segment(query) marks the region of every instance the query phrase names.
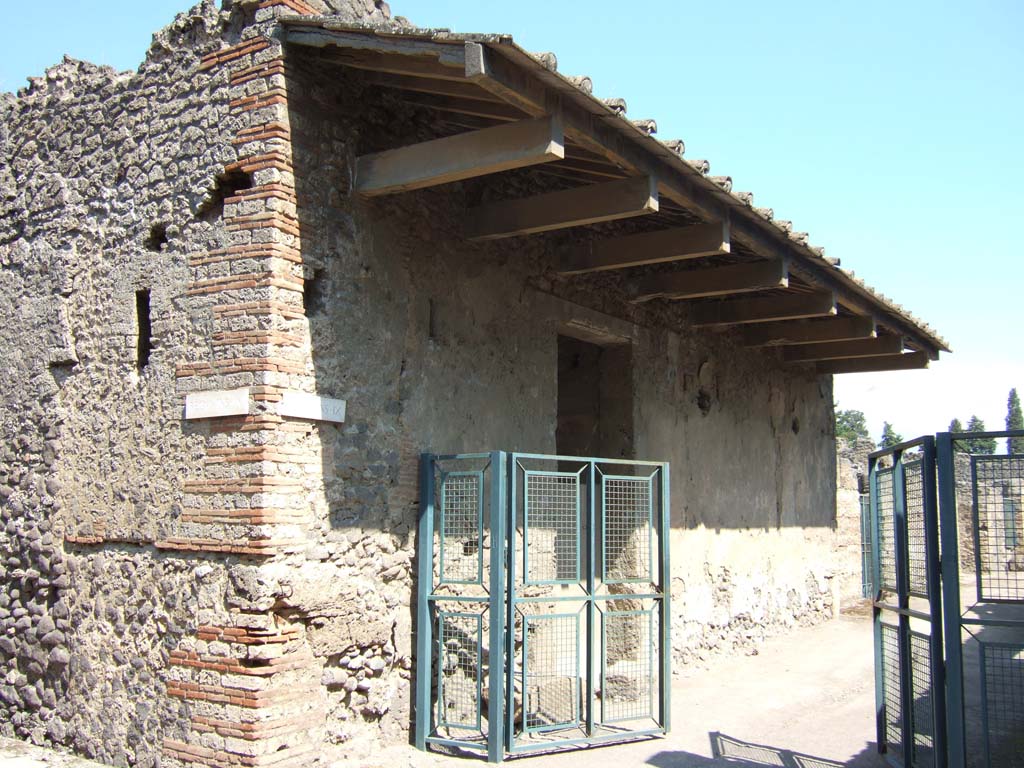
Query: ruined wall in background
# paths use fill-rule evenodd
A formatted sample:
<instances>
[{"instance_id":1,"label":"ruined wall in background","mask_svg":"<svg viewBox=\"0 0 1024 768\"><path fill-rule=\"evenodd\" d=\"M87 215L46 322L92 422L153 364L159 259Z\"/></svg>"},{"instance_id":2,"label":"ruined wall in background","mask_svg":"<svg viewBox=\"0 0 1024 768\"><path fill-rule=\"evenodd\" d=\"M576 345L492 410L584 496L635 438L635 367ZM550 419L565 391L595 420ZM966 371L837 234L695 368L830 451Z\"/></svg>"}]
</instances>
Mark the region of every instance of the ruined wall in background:
<instances>
[{"instance_id":1,"label":"ruined wall in background","mask_svg":"<svg viewBox=\"0 0 1024 768\"><path fill-rule=\"evenodd\" d=\"M836 576L840 586L840 594L844 607L861 600L863 579L862 568L861 497L868 492L868 454L876 449L874 442L867 438L850 441L840 438L837 442L837 478Z\"/></svg>"}]
</instances>

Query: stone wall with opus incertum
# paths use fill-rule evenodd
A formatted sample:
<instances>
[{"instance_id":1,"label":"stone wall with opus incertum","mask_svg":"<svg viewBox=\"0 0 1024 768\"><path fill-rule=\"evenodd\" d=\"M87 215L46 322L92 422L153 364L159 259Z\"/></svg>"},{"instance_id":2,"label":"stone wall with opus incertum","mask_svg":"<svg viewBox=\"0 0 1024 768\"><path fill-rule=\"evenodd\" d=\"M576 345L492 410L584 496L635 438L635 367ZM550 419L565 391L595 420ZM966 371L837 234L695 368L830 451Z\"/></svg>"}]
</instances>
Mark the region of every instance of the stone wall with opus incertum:
<instances>
[{"instance_id":1,"label":"stone wall with opus incertum","mask_svg":"<svg viewBox=\"0 0 1024 768\"><path fill-rule=\"evenodd\" d=\"M0 498L0 733L63 746L114 765L297 766L357 755L409 739L417 463L421 451L556 450L558 332L567 325L608 330L631 345L620 421L633 425L623 450L672 463L673 652L681 664L715 653L748 650L773 631L829 617L837 606L832 560L836 474L830 380L781 366L774 353L744 350L727 334L690 332L684 309L635 305L611 278L570 285L549 270L559 238L474 244L461 237L461 212L492 192L474 181L366 202L350 194L355 156L436 136L434 118L316 53L284 47L274 20L281 14L335 13L343 20L393 24L386 3L367 0L231 0L201 3L158 33L140 70L126 74L67 59L17 94L0 96ZM525 172L502 179L507 196L550 182Z\"/></svg>"}]
</instances>

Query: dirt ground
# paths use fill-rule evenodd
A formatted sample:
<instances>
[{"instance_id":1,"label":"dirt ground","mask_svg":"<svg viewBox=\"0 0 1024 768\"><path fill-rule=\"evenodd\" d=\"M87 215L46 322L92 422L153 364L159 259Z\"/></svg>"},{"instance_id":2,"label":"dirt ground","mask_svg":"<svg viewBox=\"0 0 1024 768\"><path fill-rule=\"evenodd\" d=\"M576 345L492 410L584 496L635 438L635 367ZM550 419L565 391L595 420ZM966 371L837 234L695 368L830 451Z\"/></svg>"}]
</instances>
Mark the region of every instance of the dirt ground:
<instances>
[{"instance_id":1,"label":"dirt ground","mask_svg":"<svg viewBox=\"0 0 1024 768\"><path fill-rule=\"evenodd\" d=\"M817 627L798 629L787 635L769 640L756 655L712 660L705 670L688 670L675 680L672 697L672 732L668 737L549 755L518 758L513 761L525 767L567 768L585 761L587 768L621 768L646 765L658 768L683 768L781 766L788 768L878 767L885 765L874 748L874 707L871 624L868 612L858 611ZM365 768L462 768L484 764L479 760L421 753L403 745L376 754L372 759L347 761L335 765ZM0 738L0 765L4 768L93 768L97 764Z\"/></svg>"},{"instance_id":2,"label":"dirt ground","mask_svg":"<svg viewBox=\"0 0 1024 768\"><path fill-rule=\"evenodd\" d=\"M875 750L874 680L870 608L844 613L840 618L820 626L799 629L766 642L757 655L714 659L702 670L688 670L676 678L672 693L672 732L668 737L510 760L523 768L533 765L544 768L622 768L647 765L656 768L754 768L773 765L788 768L880 768L886 764ZM360 768L454 768L478 765L483 761L427 755L405 748L351 764Z\"/></svg>"},{"instance_id":3,"label":"dirt ground","mask_svg":"<svg viewBox=\"0 0 1024 768\"><path fill-rule=\"evenodd\" d=\"M799 629L787 635L769 640L757 655L714 659L706 669L687 671L676 679L672 693L672 731L669 737L543 756L518 758L514 761L526 768L532 763L545 768L569 768L585 761L587 768L618 768L647 765L657 768L686 768L780 766L787 768L879 767L886 765L874 747L874 683L870 610L850 613L824 625ZM361 768L393 768L400 765L454 768L468 764L465 759L429 757L409 751L361 763Z\"/></svg>"}]
</instances>

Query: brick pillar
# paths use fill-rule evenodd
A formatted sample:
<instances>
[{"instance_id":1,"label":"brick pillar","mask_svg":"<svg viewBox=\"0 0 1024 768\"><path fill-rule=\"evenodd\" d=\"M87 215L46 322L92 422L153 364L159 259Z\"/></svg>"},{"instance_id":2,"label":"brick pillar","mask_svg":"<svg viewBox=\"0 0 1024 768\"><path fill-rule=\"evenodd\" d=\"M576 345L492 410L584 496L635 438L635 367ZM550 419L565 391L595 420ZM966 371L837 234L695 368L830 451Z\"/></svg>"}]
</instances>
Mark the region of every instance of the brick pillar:
<instances>
[{"instance_id":1,"label":"brick pillar","mask_svg":"<svg viewBox=\"0 0 1024 768\"><path fill-rule=\"evenodd\" d=\"M174 533L156 546L188 552L222 553L266 563L304 549L313 498L322 484L322 468L314 416L295 415L287 400L315 397L315 380L303 303L304 269L293 172L288 104L288 69L280 42L257 35L203 57L199 67L232 88L231 109L241 123L233 142L238 158L225 166L223 180L245 178L250 182L223 199L224 245L191 257L188 305L199 329L210 329L209 338L198 340L195 359L184 361L177 368L179 390L187 396L200 393L216 402L219 392L233 404L230 414L206 411L193 423L207 437L202 475L184 480L184 512ZM166 692L189 703L190 729L184 740L165 739L164 755L183 764L223 767L311 765L317 763L326 714L319 666L309 649L303 626L251 605L225 613L184 641L171 653ZM260 3L260 9L313 12L299 0Z\"/></svg>"}]
</instances>

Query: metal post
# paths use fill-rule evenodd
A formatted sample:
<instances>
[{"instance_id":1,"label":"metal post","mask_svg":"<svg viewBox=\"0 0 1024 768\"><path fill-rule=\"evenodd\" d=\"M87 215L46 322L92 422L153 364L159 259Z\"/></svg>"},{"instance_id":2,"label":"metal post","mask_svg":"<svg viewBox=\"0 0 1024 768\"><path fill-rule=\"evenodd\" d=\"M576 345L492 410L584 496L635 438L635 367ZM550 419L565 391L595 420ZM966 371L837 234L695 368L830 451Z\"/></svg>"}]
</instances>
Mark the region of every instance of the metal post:
<instances>
[{"instance_id":1,"label":"metal post","mask_svg":"<svg viewBox=\"0 0 1024 768\"><path fill-rule=\"evenodd\" d=\"M895 558L898 604L901 611L898 620L899 665L903 764L910 765L913 761L914 736L913 705L912 654L910 636L910 618L904 611L909 610L909 572L908 529L906 509L906 488L902 449L893 453L893 483Z\"/></svg>"},{"instance_id":2,"label":"metal post","mask_svg":"<svg viewBox=\"0 0 1024 768\"><path fill-rule=\"evenodd\" d=\"M877 474L878 459L872 456L869 460L869 501L872 532L872 549L873 605L872 614L874 653L876 724L876 741L880 754L887 751L887 737L885 719L885 706L883 666L884 662L882 632L881 609L876 605L881 588L880 527Z\"/></svg>"},{"instance_id":3,"label":"metal post","mask_svg":"<svg viewBox=\"0 0 1024 768\"><path fill-rule=\"evenodd\" d=\"M515 548L517 528L516 467L517 461L516 454L512 453L507 460L506 480L508 504L505 525L507 545L507 553L505 643L505 656L506 690L505 749L511 751L515 736L515 633L517 553Z\"/></svg>"},{"instance_id":4,"label":"metal post","mask_svg":"<svg viewBox=\"0 0 1024 768\"><path fill-rule=\"evenodd\" d=\"M434 456L425 452L421 455L420 470L420 502L417 541L417 582L416 587L417 603L416 648L416 691L415 744L418 749L426 751L428 733L432 730L433 710L431 701L432 621L429 599L433 584L434 471Z\"/></svg>"},{"instance_id":5,"label":"metal post","mask_svg":"<svg viewBox=\"0 0 1024 768\"><path fill-rule=\"evenodd\" d=\"M945 669L947 750L949 768L964 768L966 761L964 731L963 668L961 639L958 528L953 451L953 442L949 432L936 435L936 445L938 476L940 528L942 555L941 577L942 581L942 614L946 665Z\"/></svg>"},{"instance_id":6,"label":"metal post","mask_svg":"<svg viewBox=\"0 0 1024 768\"><path fill-rule=\"evenodd\" d=\"M586 735L591 738L594 733L594 706L595 694L594 671L594 652L596 636L596 607L594 597L596 586L595 570L596 566L596 479L595 462L591 460L588 464L588 528L586 589L588 597L586 608L587 653L585 655L587 665L586 680L587 699L586 704ZM605 514L603 501L601 507L601 515ZM577 650L577 660L579 655Z\"/></svg>"},{"instance_id":7,"label":"metal post","mask_svg":"<svg viewBox=\"0 0 1024 768\"><path fill-rule=\"evenodd\" d=\"M491 544L489 589L490 593L489 628L489 689L487 742L488 746L488 762L500 763L504 756L504 677L507 661L504 652L505 597L506 581L505 577L506 457L505 452L497 451L491 454L490 463L491 479L490 522L490 536Z\"/></svg>"},{"instance_id":8,"label":"metal post","mask_svg":"<svg viewBox=\"0 0 1024 768\"><path fill-rule=\"evenodd\" d=\"M929 641L935 763L935 768L945 768L947 764L947 746L945 676L945 667L943 661L943 639L941 589L941 569L939 557L939 528L936 493L936 451L934 438L930 436L923 440L922 472L927 588L931 620Z\"/></svg>"},{"instance_id":9,"label":"metal post","mask_svg":"<svg viewBox=\"0 0 1024 768\"><path fill-rule=\"evenodd\" d=\"M982 550L980 513L977 456L971 454L970 458L971 478L971 500L972 530L975 566L975 601L979 603L984 602L984 585L986 581L982 576L983 571L981 555Z\"/></svg>"},{"instance_id":10,"label":"metal post","mask_svg":"<svg viewBox=\"0 0 1024 768\"><path fill-rule=\"evenodd\" d=\"M660 623L660 663L661 667L660 688L661 724L666 734L670 731L671 719L671 660L672 656L671 635L671 590L670 545L671 512L670 491L670 466L665 462L662 466L661 519L660 544L661 565L660 582L662 591Z\"/></svg>"}]
</instances>

